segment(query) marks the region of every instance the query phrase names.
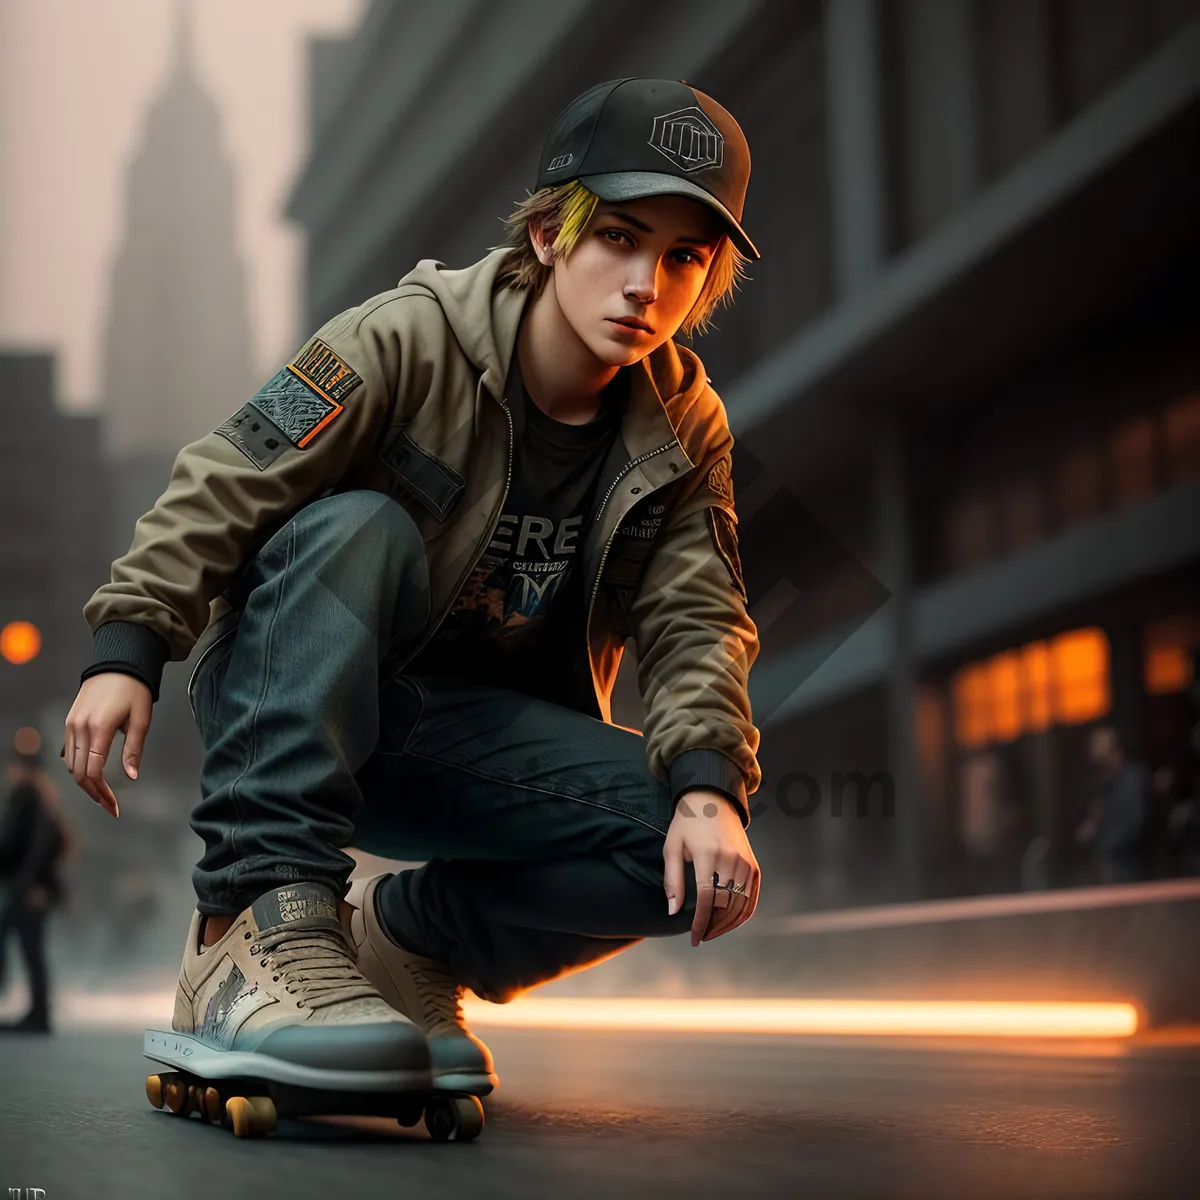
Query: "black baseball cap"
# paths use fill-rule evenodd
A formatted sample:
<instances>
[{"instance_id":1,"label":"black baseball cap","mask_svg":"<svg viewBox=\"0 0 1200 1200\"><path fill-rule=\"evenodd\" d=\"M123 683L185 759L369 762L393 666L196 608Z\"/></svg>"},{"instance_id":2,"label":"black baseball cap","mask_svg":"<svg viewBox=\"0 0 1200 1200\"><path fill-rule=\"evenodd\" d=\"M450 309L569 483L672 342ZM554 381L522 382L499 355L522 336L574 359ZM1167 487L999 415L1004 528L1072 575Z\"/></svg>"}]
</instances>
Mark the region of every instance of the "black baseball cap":
<instances>
[{"instance_id":1,"label":"black baseball cap","mask_svg":"<svg viewBox=\"0 0 1200 1200\"><path fill-rule=\"evenodd\" d=\"M606 203L662 195L679 195L693 198L717 212L736 248L753 260L761 257L740 224L750 173L750 151L743 132L731 114L710 97L680 81L628 77L599 84L576 98L554 121L543 147L535 190L576 179Z\"/></svg>"}]
</instances>

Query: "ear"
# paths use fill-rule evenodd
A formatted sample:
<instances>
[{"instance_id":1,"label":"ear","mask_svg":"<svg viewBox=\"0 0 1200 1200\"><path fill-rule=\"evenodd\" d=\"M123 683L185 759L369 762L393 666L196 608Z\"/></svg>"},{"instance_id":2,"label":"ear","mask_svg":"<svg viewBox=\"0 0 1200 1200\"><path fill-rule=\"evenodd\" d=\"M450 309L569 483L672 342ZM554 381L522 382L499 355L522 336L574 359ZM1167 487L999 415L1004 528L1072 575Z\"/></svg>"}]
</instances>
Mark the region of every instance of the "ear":
<instances>
[{"instance_id":1,"label":"ear","mask_svg":"<svg viewBox=\"0 0 1200 1200\"><path fill-rule=\"evenodd\" d=\"M556 231L547 229L541 219L534 219L528 223L527 232L536 256L543 265L549 267L553 265L554 259L553 245Z\"/></svg>"}]
</instances>

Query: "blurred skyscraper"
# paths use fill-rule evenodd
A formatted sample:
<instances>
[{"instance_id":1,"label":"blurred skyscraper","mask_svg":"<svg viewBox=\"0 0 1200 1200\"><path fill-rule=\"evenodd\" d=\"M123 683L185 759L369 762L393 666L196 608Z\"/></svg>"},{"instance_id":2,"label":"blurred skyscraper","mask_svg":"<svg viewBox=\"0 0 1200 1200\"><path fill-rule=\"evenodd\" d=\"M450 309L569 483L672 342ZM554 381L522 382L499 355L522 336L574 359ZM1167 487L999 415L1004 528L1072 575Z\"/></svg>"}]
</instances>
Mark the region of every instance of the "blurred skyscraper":
<instances>
[{"instance_id":1,"label":"blurred skyscraper","mask_svg":"<svg viewBox=\"0 0 1200 1200\"><path fill-rule=\"evenodd\" d=\"M195 71L187 0L177 0L173 57L167 80L149 108L142 139L128 173L125 228L113 272L104 348L102 389L106 452L112 468L113 492L109 540L110 559L125 553L137 522L165 489L175 455L185 445L213 429L242 404L253 389L244 271L235 240L234 173L222 147L217 107ZM196 794L201 752L186 698L187 671L167 671L154 717L153 746L142 773L163 786L140 789L143 802L176 793L178 806L188 806Z\"/></svg>"},{"instance_id":2,"label":"blurred skyscraper","mask_svg":"<svg viewBox=\"0 0 1200 1200\"><path fill-rule=\"evenodd\" d=\"M113 272L103 356L103 392L106 450L115 465L114 554L127 548L136 518L149 508L165 486L174 456L182 446L209 431L243 403L252 382L245 280L235 236L233 173L221 145L218 110L195 71L186 3L177 6L174 52L169 76L149 109L141 142L128 173L125 228Z\"/></svg>"},{"instance_id":3,"label":"blurred skyscraper","mask_svg":"<svg viewBox=\"0 0 1200 1200\"><path fill-rule=\"evenodd\" d=\"M18 724L49 724L65 714L92 643L80 610L106 569L108 479L100 453L97 417L62 414L57 407L53 356L42 352L0 351L0 428L20 435L0 438L0 629L26 623L36 628L40 645L35 656L23 661L37 643L17 637L0 658L0 754Z\"/></svg>"},{"instance_id":4,"label":"blurred skyscraper","mask_svg":"<svg viewBox=\"0 0 1200 1200\"><path fill-rule=\"evenodd\" d=\"M1195 279L1200 258L1200 7L1195 0L724 0L376 3L354 37L313 47L310 159L292 194L291 213L307 228L309 327L388 288L421 257L463 267L503 239L501 219L531 187L546 126L572 96L605 79L644 75L684 79L719 99L743 124L754 158L745 225L764 254L737 304L698 348L731 419L743 562L764 649L750 681L765 768L756 845L772 869L769 903L821 905L1076 880L1081 864L1071 836L1089 798L1083 743L1091 724L1115 721L1132 751L1196 780L1187 740L1190 655L1200 643L1200 377ZM636 724L637 694L623 669L613 713ZM856 813L855 791L878 771L869 818ZM890 779L895 819L879 804ZM810 819L787 819L815 799Z\"/></svg>"}]
</instances>

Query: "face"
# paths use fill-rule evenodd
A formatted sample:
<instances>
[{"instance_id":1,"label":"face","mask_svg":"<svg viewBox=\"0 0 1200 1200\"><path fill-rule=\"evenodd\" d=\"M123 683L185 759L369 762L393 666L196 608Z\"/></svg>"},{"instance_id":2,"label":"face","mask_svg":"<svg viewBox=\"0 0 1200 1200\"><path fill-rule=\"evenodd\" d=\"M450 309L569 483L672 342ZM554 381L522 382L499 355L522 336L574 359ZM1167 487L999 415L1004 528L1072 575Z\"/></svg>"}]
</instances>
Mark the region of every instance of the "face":
<instances>
[{"instance_id":1,"label":"face","mask_svg":"<svg viewBox=\"0 0 1200 1200\"><path fill-rule=\"evenodd\" d=\"M1090 759L1097 767L1107 770L1116 765L1116 761L1119 755L1119 745L1116 739L1115 731L1106 727L1101 727L1092 731L1088 746Z\"/></svg>"},{"instance_id":2,"label":"face","mask_svg":"<svg viewBox=\"0 0 1200 1200\"><path fill-rule=\"evenodd\" d=\"M674 335L698 299L723 231L718 218L698 202L675 195L601 205L570 254L555 261L552 282L559 306L568 323L599 361L611 366L628 366L644 358ZM543 262L549 261L545 245L534 241Z\"/></svg>"}]
</instances>

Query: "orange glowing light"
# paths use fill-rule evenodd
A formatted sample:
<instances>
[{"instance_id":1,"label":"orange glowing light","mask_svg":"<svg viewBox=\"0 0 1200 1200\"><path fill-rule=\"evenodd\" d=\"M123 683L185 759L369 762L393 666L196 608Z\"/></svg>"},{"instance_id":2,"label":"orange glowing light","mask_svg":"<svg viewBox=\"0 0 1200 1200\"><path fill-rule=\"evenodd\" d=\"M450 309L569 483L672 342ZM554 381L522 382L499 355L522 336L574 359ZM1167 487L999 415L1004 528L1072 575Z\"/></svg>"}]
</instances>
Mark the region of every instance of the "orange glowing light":
<instances>
[{"instance_id":1,"label":"orange glowing light","mask_svg":"<svg viewBox=\"0 0 1200 1200\"><path fill-rule=\"evenodd\" d=\"M1021 663L1024 680L1025 718L1028 728L1032 731L1044 731L1052 725L1053 711L1051 696L1051 662L1049 649L1044 641L1027 644L1021 651Z\"/></svg>"},{"instance_id":2,"label":"orange glowing light","mask_svg":"<svg viewBox=\"0 0 1200 1200\"><path fill-rule=\"evenodd\" d=\"M1105 716L1110 708L1109 685L1109 650L1107 638L1101 629L1091 628L1074 631L1057 636L1051 643L1051 652L1054 662L1056 718L1061 724L1079 724Z\"/></svg>"},{"instance_id":3,"label":"orange glowing light","mask_svg":"<svg viewBox=\"0 0 1200 1200\"><path fill-rule=\"evenodd\" d=\"M42 643L41 634L37 627L28 621L19 620L8 623L0 631L0 656L15 665L23 665L35 658L40 651Z\"/></svg>"},{"instance_id":4,"label":"orange glowing light","mask_svg":"<svg viewBox=\"0 0 1200 1200\"><path fill-rule=\"evenodd\" d=\"M1193 674L1191 657L1186 648L1178 645L1154 646L1147 652L1144 671L1145 691L1150 695L1162 695L1181 692L1187 689L1191 683Z\"/></svg>"},{"instance_id":5,"label":"orange glowing light","mask_svg":"<svg viewBox=\"0 0 1200 1200\"><path fill-rule=\"evenodd\" d=\"M986 744L989 740L991 724L989 717L989 681L986 668L979 664L971 664L959 671L955 677L953 687L956 734L959 742L964 748L972 749Z\"/></svg>"},{"instance_id":6,"label":"orange glowing light","mask_svg":"<svg viewBox=\"0 0 1200 1200\"><path fill-rule=\"evenodd\" d=\"M988 661L989 679L992 703L992 731L996 741L1013 741L1022 733L1021 682L1020 660L1017 653L1011 651L996 655Z\"/></svg>"},{"instance_id":7,"label":"orange glowing light","mask_svg":"<svg viewBox=\"0 0 1200 1200\"><path fill-rule=\"evenodd\" d=\"M1130 1003L901 1001L852 1000L588 998L522 999L507 1005L492 1005L468 996L464 1003L464 1013L470 1024L537 1028L766 1034L1085 1038L1120 1038L1132 1036L1138 1029L1137 1009Z\"/></svg>"}]
</instances>

